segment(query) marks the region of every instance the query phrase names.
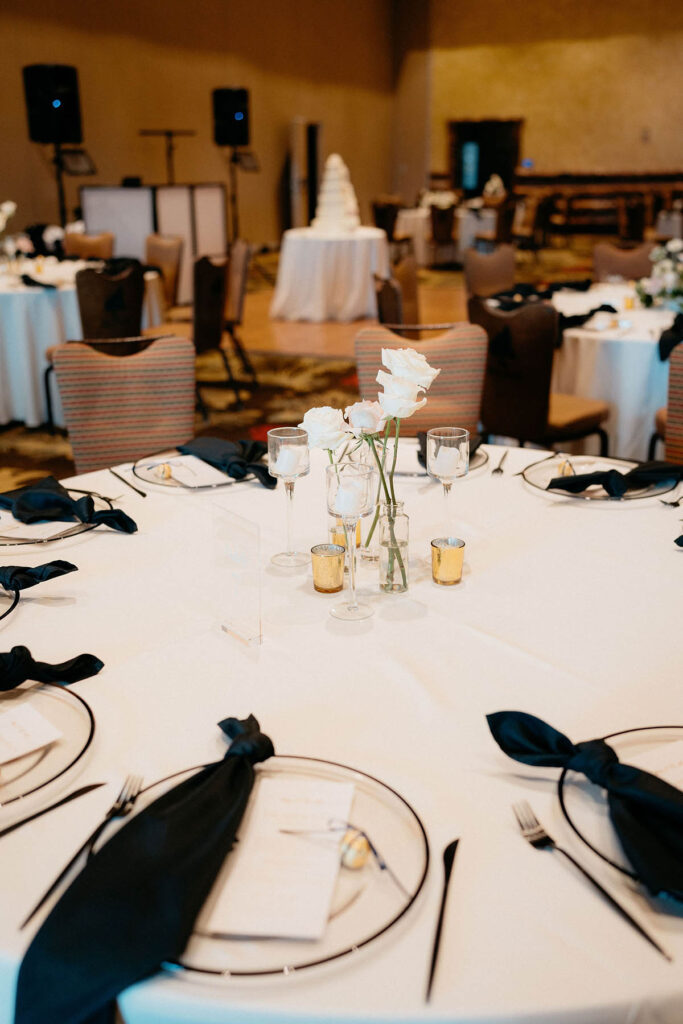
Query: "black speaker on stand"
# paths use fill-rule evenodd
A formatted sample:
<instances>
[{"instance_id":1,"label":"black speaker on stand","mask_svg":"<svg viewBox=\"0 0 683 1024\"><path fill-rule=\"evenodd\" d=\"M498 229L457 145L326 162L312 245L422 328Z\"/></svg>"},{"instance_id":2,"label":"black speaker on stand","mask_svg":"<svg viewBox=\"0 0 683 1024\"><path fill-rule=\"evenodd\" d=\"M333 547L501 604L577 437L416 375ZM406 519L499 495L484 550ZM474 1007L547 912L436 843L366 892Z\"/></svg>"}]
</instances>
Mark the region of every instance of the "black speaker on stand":
<instances>
[{"instance_id":1,"label":"black speaker on stand","mask_svg":"<svg viewBox=\"0 0 683 1024\"><path fill-rule=\"evenodd\" d=\"M214 127L214 140L217 146L228 146L231 150L229 161L229 184L231 219L231 237L233 241L239 236L237 168L243 161L243 154L237 153L237 148L249 146L250 135L249 102L249 91L243 88L217 88L212 92Z\"/></svg>"},{"instance_id":2,"label":"black speaker on stand","mask_svg":"<svg viewBox=\"0 0 683 1024\"><path fill-rule=\"evenodd\" d=\"M37 64L23 67L23 77L28 119L29 135L32 142L54 145L54 162L58 193L60 222L63 227L66 222L66 209L63 183L64 159L62 148L63 144L80 144L82 140L81 117L77 69L71 66L52 64Z\"/></svg>"}]
</instances>

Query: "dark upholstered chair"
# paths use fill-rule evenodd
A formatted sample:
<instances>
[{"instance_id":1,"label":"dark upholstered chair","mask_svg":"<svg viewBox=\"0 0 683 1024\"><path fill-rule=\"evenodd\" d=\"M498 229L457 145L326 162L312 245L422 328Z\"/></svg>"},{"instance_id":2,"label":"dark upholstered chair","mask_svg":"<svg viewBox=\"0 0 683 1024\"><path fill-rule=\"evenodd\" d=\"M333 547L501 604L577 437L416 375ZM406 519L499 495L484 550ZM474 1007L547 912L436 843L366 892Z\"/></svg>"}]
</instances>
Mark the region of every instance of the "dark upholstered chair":
<instances>
[{"instance_id":1,"label":"dark upholstered chair","mask_svg":"<svg viewBox=\"0 0 683 1024\"><path fill-rule=\"evenodd\" d=\"M489 343L481 416L484 435L501 435L517 439L521 446L530 441L550 448L554 444L583 438L596 434L600 440L600 455L608 455L608 437L601 425L609 416L609 406L603 402L571 395L552 393L550 389L553 359L559 332L559 315L551 305L543 303L530 304L507 314L490 308L476 296L468 301L469 320L482 326L488 335Z\"/></svg>"},{"instance_id":2,"label":"dark upholstered chair","mask_svg":"<svg viewBox=\"0 0 683 1024\"><path fill-rule=\"evenodd\" d=\"M515 281L515 257L514 248L510 245L505 244L498 246L492 253L484 253L471 248L466 251L464 259L464 273L466 288L468 296L480 296L485 297L513 288Z\"/></svg>"},{"instance_id":3,"label":"dark upholstered chair","mask_svg":"<svg viewBox=\"0 0 683 1024\"><path fill-rule=\"evenodd\" d=\"M158 267L162 276L165 300L167 308L175 306L177 297L180 261L182 252L183 240L181 236L166 236L158 234L147 235L145 246L145 258L148 265Z\"/></svg>"},{"instance_id":4,"label":"dark upholstered chair","mask_svg":"<svg viewBox=\"0 0 683 1024\"><path fill-rule=\"evenodd\" d=\"M436 262L435 258L440 248L450 247L452 257L456 243L455 230L455 205L444 207L429 205L431 232L430 243L433 249L433 262Z\"/></svg>"},{"instance_id":5,"label":"dark upholstered chair","mask_svg":"<svg viewBox=\"0 0 683 1024\"><path fill-rule=\"evenodd\" d=\"M683 464L683 344L679 344L671 353L669 360L669 372L667 405L658 410L655 417L655 432L650 441L648 459L654 459L657 441L663 440L665 445L665 458L669 461Z\"/></svg>"},{"instance_id":6,"label":"dark upholstered chair","mask_svg":"<svg viewBox=\"0 0 683 1024\"><path fill-rule=\"evenodd\" d=\"M604 281L611 277L617 276L627 280L636 280L650 275L652 266L649 256L653 246L649 242L631 249L621 249L607 242L595 244L593 256L594 274L597 281Z\"/></svg>"},{"instance_id":7,"label":"dark upholstered chair","mask_svg":"<svg viewBox=\"0 0 683 1024\"><path fill-rule=\"evenodd\" d=\"M68 433L78 474L98 469L182 444L194 435L195 379L195 352L191 340L183 338L152 339L144 349L125 356L110 355L82 343L69 343L56 346L54 353L55 373L64 409Z\"/></svg>"},{"instance_id":8,"label":"dark upholstered chair","mask_svg":"<svg viewBox=\"0 0 683 1024\"><path fill-rule=\"evenodd\" d=\"M402 423L401 430L405 436L415 436L420 431L448 423L456 423L475 433L478 427L487 345L486 332L474 325L460 322L439 336L419 342L416 348L433 367L441 370L429 390L427 404ZM355 339L355 351L360 394L362 399L376 400L379 386L375 380L381 367L381 353L383 348L406 348L405 339L383 327L361 329Z\"/></svg>"},{"instance_id":9,"label":"dark upholstered chair","mask_svg":"<svg viewBox=\"0 0 683 1024\"><path fill-rule=\"evenodd\" d=\"M114 233L104 232L94 235L89 235L77 232L65 232L63 243L65 255L78 257L84 259L97 259L106 260L112 258L115 238Z\"/></svg>"},{"instance_id":10,"label":"dark upholstered chair","mask_svg":"<svg viewBox=\"0 0 683 1024\"><path fill-rule=\"evenodd\" d=\"M88 268L78 271L75 279L82 329L84 337L98 338L134 336L140 334L144 293L144 274L141 264L136 261L117 275L93 268Z\"/></svg>"}]
</instances>

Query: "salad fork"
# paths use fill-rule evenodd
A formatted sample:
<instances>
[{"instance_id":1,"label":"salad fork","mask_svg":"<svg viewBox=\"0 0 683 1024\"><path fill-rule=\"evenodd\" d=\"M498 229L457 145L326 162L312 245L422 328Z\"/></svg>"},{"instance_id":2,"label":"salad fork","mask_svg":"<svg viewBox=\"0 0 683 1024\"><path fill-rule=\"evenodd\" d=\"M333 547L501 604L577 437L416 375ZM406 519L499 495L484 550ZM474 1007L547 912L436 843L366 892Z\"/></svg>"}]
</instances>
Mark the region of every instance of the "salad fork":
<instances>
[{"instance_id":1,"label":"salad fork","mask_svg":"<svg viewBox=\"0 0 683 1024\"><path fill-rule=\"evenodd\" d=\"M527 801L522 801L512 806L514 813L523 836L534 848L555 850L563 854L601 894L617 912L621 914L632 927L656 949L663 956L671 962L672 958L658 943L631 915L568 851L557 845L553 839L545 830L536 817L531 807Z\"/></svg>"},{"instance_id":2,"label":"salad fork","mask_svg":"<svg viewBox=\"0 0 683 1024\"><path fill-rule=\"evenodd\" d=\"M130 775L126 777L122 788L114 802L107 812L104 818L83 843L48 888L20 926L23 929L59 886L83 853L87 851L88 857L92 854L95 843L106 827L112 819L125 817L130 813L142 789L142 776Z\"/></svg>"},{"instance_id":3,"label":"salad fork","mask_svg":"<svg viewBox=\"0 0 683 1024\"><path fill-rule=\"evenodd\" d=\"M491 475L503 475L503 465L507 457L508 453L508 449L506 448L499 462L496 467L492 470Z\"/></svg>"}]
</instances>

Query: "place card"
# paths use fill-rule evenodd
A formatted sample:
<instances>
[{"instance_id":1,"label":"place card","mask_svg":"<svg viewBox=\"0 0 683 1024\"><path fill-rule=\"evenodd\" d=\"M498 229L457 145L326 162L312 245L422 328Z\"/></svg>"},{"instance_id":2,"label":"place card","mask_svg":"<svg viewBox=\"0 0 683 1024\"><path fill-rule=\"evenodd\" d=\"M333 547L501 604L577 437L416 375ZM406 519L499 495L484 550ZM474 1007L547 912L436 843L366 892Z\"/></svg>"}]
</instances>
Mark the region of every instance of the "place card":
<instances>
[{"instance_id":1,"label":"place card","mask_svg":"<svg viewBox=\"0 0 683 1024\"><path fill-rule=\"evenodd\" d=\"M340 842L344 831L328 831L331 820L348 821L355 789L352 783L310 779L268 778L261 781L240 832L240 838L219 876L198 924L199 931L220 936L317 940L324 935L340 864Z\"/></svg>"},{"instance_id":2,"label":"place card","mask_svg":"<svg viewBox=\"0 0 683 1024\"><path fill-rule=\"evenodd\" d=\"M26 702L13 708L0 713L0 765L50 745L61 737L62 733L41 714Z\"/></svg>"}]
</instances>

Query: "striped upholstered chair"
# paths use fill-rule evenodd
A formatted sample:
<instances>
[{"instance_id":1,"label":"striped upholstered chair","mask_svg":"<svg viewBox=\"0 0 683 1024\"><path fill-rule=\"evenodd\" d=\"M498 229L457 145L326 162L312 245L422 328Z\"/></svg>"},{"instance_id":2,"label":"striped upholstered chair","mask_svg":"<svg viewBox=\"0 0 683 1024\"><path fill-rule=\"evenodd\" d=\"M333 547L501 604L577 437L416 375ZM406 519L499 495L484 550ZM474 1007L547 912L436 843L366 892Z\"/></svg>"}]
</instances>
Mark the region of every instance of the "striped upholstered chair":
<instances>
[{"instance_id":1,"label":"striped upholstered chair","mask_svg":"<svg viewBox=\"0 0 683 1024\"><path fill-rule=\"evenodd\" d=\"M57 346L54 352L54 366L77 472L87 472L182 444L193 436L195 397L195 350L192 341L186 338L162 338L153 341L146 349L124 356L114 356L80 343L70 343Z\"/></svg>"},{"instance_id":2,"label":"striped upholstered chair","mask_svg":"<svg viewBox=\"0 0 683 1024\"><path fill-rule=\"evenodd\" d=\"M427 404L402 423L401 430L405 436L412 436L436 426L457 425L475 432L478 428L487 352L487 336L483 329L474 324L461 323L453 326L441 335L414 344L415 349L424 355L430 365L442 371L429 389ZM376 378L381 362L382 349L411 347L411 343L383 327L374 327L361 330L354 340L360 394L362 399L375 400L379 389Z\"/></svg>"},{"instance_id":3,"label":"striped upholstered chair","mask_svg":"<svg viewBox=\"0 0 683 1024\"><path fill-rule=\"evenodd\" d=\"M665 445L665 458L669 461L683 464L683 344L679 344L671 353L670 358L667 405L658 410L655 417L655 425L656 431L651 438L648 459L654 459L657 440L663 440Z\"/></svg>"}]
</instances>

